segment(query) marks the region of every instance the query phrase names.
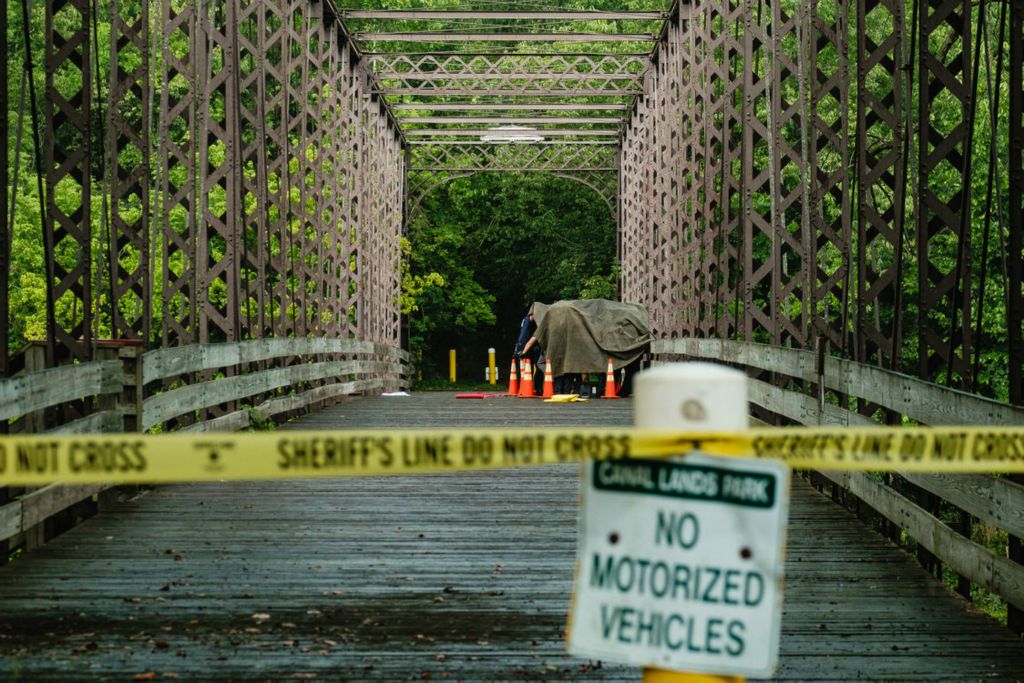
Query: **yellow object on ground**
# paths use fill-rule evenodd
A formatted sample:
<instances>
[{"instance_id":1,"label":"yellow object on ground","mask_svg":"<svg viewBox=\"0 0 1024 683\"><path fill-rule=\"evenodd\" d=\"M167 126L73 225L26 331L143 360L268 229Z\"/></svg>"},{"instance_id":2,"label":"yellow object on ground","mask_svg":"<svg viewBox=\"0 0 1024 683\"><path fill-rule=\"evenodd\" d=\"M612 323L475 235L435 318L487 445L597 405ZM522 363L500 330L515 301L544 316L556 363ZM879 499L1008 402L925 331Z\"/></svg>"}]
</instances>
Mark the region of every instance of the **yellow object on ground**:
<instances>
[{"instance_id":1,"label":"yellow object on ground","mask_svg":"<svg viewBox=\"0 0 1024 683\"><path fill-rule=\"evenodd\" d=\"M546 402L565 403L580 402L587 402L589 399L583 398L576 394L556 394L543 401Z\"/></svg>"}]
</instances>

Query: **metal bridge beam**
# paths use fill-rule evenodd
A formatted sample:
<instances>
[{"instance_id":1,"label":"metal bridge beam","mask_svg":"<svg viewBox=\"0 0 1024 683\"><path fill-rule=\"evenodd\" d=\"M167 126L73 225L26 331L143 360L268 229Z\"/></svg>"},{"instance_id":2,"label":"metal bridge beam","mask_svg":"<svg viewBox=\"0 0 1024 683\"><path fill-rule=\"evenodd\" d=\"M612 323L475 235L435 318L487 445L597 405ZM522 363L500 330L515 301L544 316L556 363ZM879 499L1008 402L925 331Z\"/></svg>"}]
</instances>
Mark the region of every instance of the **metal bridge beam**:
<instances>
[{"instance_id":1,"label":"metal bridge beam","mask_svg":"<svg viewBox=\"0 0 1024 683\"><path fill-rule=\"evenodd\" d=\"M609 42L652 42L658 39L658 35L645 33L597 33L575 32L551 33L483 33L425 32L409 31L411 32L357 32L352 35L354 39L361 42L419 42L442 43L471 42L569 42L586 43Z\"/></svg>"},{"instance_id":2,"label":"metal bridge beam","mask_svg":"<svg viewBox=\"0 0 1024 683\"><path fill-rule=\"evenodd\" d=\"M514 20L520 21L541 20L587 21L596 20L614 21L625 20L665 20L668 16L668 12L654 12L634 11L630 12L610 11L551 11L519 10L515 11L399 10L344 10L340 13L343 19L378 20Z\"/></svg>"}]
</instances>

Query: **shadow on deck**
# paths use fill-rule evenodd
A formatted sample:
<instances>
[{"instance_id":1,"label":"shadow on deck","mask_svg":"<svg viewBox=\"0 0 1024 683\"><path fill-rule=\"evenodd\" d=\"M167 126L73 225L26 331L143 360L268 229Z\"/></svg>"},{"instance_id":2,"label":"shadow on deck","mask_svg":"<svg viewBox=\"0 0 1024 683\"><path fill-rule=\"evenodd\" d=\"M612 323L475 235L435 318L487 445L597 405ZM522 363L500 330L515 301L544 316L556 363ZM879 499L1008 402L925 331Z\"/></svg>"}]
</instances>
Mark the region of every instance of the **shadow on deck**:
<instances>
[{"instance_id":1,"label":"shadow on deck","mask_svg":"<svg viewBox=\"0 0 1024 683\"><path fill-rule=\"evenodd\" d=\"M0 679L43 680L285 680L639 680L639 670L567 657L562 641L575 553L577 467L567 466L441 476L169 486L126 500L0 572ZM797 479L792 504L779 680L1019 680L1024 674L1024 645L929 576L912 558L860 524L853 516ZM589 425L614 426L632 423L630 400L554 405L501 398L478 401L455 400L451 394L422 394L407 398L373 398L347 402L290 423L284 429Z\"/></svg>"}]
</instances>

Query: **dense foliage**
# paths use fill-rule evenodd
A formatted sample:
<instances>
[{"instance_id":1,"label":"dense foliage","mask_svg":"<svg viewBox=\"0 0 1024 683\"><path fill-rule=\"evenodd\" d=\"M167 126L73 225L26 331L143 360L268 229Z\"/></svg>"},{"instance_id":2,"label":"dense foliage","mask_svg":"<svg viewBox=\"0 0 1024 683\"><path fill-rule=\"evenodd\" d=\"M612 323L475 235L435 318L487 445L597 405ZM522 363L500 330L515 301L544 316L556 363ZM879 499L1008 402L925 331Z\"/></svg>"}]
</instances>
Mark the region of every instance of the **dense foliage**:
<instances>
[{"instance_id":1,"label":"dense foliage","mask_svg":"<svg viewBox=\"0 0 1024 683\"><path fill-rule=\"evenodd\" d=\"M571 180L539 174L482 174L458 179L430 194L409 229L412 245L405 301L412 351L422 358L426 375L447 371L447 350L451 347L466 353L461 365L469 377L482 377L487 347L496 347L503 362L507 361L522 316L530 302L574 298L615 298L615 222L606 204L594 191ZM433 281L423 286L432 275Z\"/></svg>"}]
</instances>

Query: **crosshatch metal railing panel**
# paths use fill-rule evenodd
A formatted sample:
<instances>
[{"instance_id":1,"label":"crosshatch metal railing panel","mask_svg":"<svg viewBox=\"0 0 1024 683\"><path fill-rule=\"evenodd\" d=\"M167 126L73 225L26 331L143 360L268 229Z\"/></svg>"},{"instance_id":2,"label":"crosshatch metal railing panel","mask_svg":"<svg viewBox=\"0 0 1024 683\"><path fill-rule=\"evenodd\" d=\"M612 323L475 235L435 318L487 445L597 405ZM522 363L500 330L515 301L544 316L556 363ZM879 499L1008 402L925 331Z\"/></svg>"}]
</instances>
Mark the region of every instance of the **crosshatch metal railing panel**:
<instances>
[{"instance_id":1,"label":"crosshatch metal railing panel","mask_svg":"<svg viewBox=\"0 0 1024 683\"><path fill-rule=\"evenodd\" d=\"M99 334L171 345L297 334L359 335L398 345L400 274L398 240L403 227L407 150L389 110L376 94L365 61L356 51L331 4L304 0L160 0L112 0L110 45L99 46L92 5L82 0L47 0L44 9L42 179L46 200L43 215L47 305L47 364L90 360ZM5 229L2 252L5 301L11 256ZM100 73L96 48L109 56L109 68ZM12 327L5 316L2 332L5 342Z\"/></svg>"},{"instance_id":2,"label":"crosshatch metal railing panel","mask_svg":"<svg viewBox=\"0 0 1024 683\"><path fill-rule=\"evenodd\" d=\"M145 58L132 70L111 71L112 160L129 149L156 154L161 167L154 177L163 197L159 205L147 198L149 175L115 165L114 219L111 249L126 265L112 259L117 336L149 338L152 321L142 300L150 295L145 223L117 219L119 200L156 206L162 246L158 252L163 345L307 334L365 335L377 341L398 343L399 237L402 228L405 161L402 143L387 113L373 96L364 61L358 57L329 5L308 0L233 0L225 3L196 0L163 0L160 5L159 60L149 59L148 22L142 19L145 2L119 17L113 57L124 44ZM121 120L117 104L129 97L147 107L150 77L160 80L160 126L155 149L137 120ZM158 62L161 73L148 72Z\"/></svg>"},{"instance_id":3,"label":"crosshatch metal railing panel","mask_svg":"<svg viewBox=\"0 0 1024 683\"><path fill-rule=\"evenodd\" d=\"M960 0L928 0L912 5L901 0L699 0L677 6L645 72L643 89L624 128L619 182L621 282L622 297L647 304L655 332L664 337L716 335L808 349L820 340L848 357L894 369L912 361L922 378L971 390L980 346L974 330L981 312L972 302L989 262L981 265L971 233L978 209L971 199L971 181L985 175L976 165L999 140L979 140L977 74L990 48L977 53L983 18L978 7ZM1019 285L1021 266L1021 8L1014 7L1008 36L1010 97L1009 196L1013 210L1007 233L1008 329L1012 400L1021 401L1024 296Z\"/></svg>"}]
</instances>

